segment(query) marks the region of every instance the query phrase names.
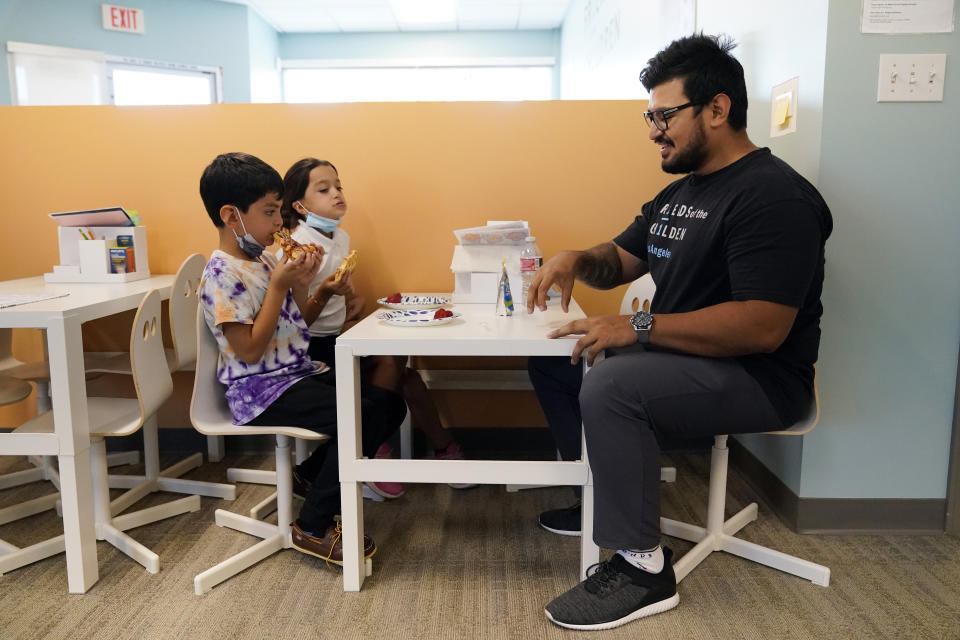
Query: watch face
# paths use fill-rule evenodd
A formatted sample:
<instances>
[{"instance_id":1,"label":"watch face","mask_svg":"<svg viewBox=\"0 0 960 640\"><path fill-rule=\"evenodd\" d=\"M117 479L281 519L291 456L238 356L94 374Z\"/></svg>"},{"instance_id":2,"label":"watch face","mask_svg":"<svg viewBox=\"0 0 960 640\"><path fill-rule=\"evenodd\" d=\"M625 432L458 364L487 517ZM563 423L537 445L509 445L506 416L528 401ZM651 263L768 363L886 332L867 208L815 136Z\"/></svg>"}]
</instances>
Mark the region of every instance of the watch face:
<instances>
[{"instance_id":1,"label":"watch face","mask_svg":"<svg viewBox=\"0 0 960 640\"><path fill-rule=\"evenodd\" d=\"M648 331L653 323L653 315L647 311L640 311L631 316L631 323L637 331Z\"/></svg>"}]
</instances>

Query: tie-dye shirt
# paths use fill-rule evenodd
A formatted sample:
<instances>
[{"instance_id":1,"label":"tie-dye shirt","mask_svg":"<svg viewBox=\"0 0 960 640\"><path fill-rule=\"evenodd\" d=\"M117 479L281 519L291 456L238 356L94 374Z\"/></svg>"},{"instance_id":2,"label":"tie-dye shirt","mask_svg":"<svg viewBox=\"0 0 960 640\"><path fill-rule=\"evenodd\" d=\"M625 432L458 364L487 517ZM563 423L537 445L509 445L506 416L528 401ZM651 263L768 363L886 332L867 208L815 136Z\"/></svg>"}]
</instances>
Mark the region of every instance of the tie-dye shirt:
<instances>
[{"instance_id":1,"label":"tie-dye shirt","mask_svg":"<svg viewBox=\"0 0 960 640\"><path fill-rule=\"evenodd\" d=\"M242 260L216 249L205 267L199 289L199 297L206 323L215 337L219 348L217 379L227 387L226 396L235 425L245 424L260 414L288 388L303 378L330 369L323 364L312 361L307 354L310 334L292 294L288 291L280 312L275 332L259 362L248 363L238 358L220 329L223 323L253 324L260 309L270 281L271 268L262 262ZM264 253L264 258L274 264L273 258Z\"/></svg>"}]
</instances>

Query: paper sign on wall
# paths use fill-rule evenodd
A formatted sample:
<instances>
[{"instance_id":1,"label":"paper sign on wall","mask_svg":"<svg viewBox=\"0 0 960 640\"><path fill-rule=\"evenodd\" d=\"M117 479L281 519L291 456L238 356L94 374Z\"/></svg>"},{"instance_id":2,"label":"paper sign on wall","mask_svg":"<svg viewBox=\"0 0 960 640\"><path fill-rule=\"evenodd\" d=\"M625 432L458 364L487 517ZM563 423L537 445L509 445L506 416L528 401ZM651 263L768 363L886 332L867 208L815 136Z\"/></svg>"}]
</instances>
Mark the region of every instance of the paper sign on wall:
<instances>
[{"instance_id":1,"label":"paper sign on wall","mask_svg":"<svg viewBox=\"0 0 960 640\"><path fill-rule=\"evenodd\" d=\"M145 28L143 11L139 9L106 4L102 4L102 26L104 29L141 34L145 33Z\"/></svg>"},{"instance_id":2,"label":"paper sign on wall","mask_svg":"<svg viewBox=\"0 0 960 640\"><path fill-rule=\"evenodd\" d=\"M948 33L954 31L954 0L862 0L861 32L883 34L928 33Z\"/></svg>"}]
</instances>

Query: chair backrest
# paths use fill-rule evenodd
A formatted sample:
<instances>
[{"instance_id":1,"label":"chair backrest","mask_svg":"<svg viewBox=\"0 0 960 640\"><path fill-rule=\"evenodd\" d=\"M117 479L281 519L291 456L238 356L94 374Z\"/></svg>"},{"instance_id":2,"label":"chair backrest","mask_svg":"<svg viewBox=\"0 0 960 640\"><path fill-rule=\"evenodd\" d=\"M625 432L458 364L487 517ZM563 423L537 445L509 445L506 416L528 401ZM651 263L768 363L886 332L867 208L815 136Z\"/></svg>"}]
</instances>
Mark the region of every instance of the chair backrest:
<instances>
[{"instance_id":1,"label":"chair backrest","mask_svg":"<svg viewBox=\"0 0 960 640\"><path fill-rule=\"evenodd\" d=\"M169 321L175 359L175 366L171 366L172 371L195 362L197 339L195 317L198 301L198 287L207 258L197 252L187 257L178 269L172 286L169 304Z\"/></svg>"},{"instance_id":2,"label":"chair backrest","mask_svg":"<svg viewBox=\"0 0 960 640\"><path fill-rule=\"evenodd\" d=\"M619 312L622 315L632 314L642 309L649 310L652 301L655 293L656 287L652 279L651 275L648 273L631 282L624 295Z\"/></svg>"},{"instance_id":3,"label":"chair backrest","mask_svg":"<svg viewBox=\"0 0 960 640\"><path fill-rule=\"evenodd\" d=\"M191 424L200 432L209 435L218 435L210 430L232 424L232 417L225 396L226 389L217 377L219 350L214 336L206 325L202 307L198 306L195 311L194 322L196 337L195 377L190 409Z\"/></svg>"},{"instance_id":4,"label":"chair backrest","mask_svg":"<svg viewBox=\"0 0 960 640\"><path fill-rule=\"evenodd\" d=\"M249 425L238 426L233 425L231 413L227 404L224 385L218 380L217 373L219 358L219 350L215 337L207 326L202 307L197 306L195 324L197 337L195 377L190 407L190 419L195 429L205 435L261 435L265 434L280 435L309 440L325 440L330 437L301 427Z\"/></svg>"},{"instance_id":5,"label":"chair backrest","mask_svg":"<svg viewBox=\"0 0 960 640\"><path fill-rule=\"evenodd\" d=\"M145 420L155 414L172 393L173 385L164 350L161 327L161 302L158 290L152 290L145 295L138 308L134 320L130 341L131 370L141 410L141 419Z\"/></svg>"}]
</instances>

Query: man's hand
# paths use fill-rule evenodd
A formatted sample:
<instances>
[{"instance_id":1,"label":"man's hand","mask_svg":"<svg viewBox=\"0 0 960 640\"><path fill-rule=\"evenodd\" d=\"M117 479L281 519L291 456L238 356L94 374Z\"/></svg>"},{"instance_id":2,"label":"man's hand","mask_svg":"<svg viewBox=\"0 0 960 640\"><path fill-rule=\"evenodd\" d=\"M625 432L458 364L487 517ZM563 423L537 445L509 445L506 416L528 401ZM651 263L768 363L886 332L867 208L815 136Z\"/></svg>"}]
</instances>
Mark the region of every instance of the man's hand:
<instances>
[{"instance_id":1,"label":"man's hand","mask_svg":"<svg viewBox=\"0 0 960 640\"><path fill-rule=\"evenodd\" d=\"M545 262L537 272L529 288L526 307L528 313L532 313L535 306L542 311L546 311L546 301L551 286L556 284L561 291L561 306L564 312L568 312L575 278L574 267L581 252L571 251L563 251Z\"/></svg>"},{"instance_id":2,"label":"man's hand","mask_svg":"<svg viewBox=\"0 0 960 640\"><path fill-rule=\"evenodd\" d=\"M547 338L556 338L568 335L584 334L575 345L571 358L571 364L577 364L581 356L585 357L588 364L592 365L598 354L607 348L628 346L637 343L636 332L630 322L630 316L595 316L571 322L549 333Z\"/></svg>"}]
</instances>

